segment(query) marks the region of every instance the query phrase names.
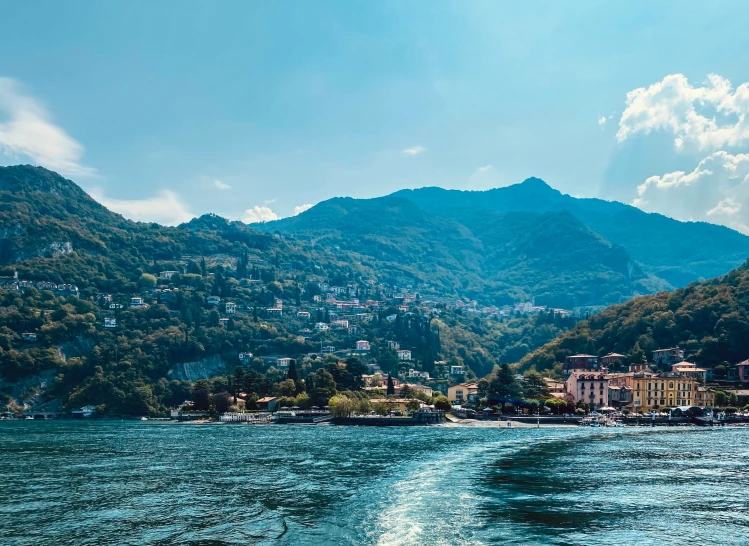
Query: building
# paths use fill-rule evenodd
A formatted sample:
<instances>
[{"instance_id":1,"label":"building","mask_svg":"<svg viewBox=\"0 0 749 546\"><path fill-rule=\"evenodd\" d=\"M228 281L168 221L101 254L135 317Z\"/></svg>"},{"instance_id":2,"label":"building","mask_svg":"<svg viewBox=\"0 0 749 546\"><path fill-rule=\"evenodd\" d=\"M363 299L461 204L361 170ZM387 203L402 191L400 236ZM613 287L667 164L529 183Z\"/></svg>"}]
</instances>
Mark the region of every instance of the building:
<instances>
[{"instance_id":1,"label":"building","mask_svg":"<svg viewBox=\"0 0 749 546\"><path fill-rule=\"evenodd\" d=\"M737 376L737 380L743 383L749 382L749 360L745 360L737 364L736 368Z\"/></svg>"},{"instance_id":2,"label":"building","mask_svg":"<svg viewBox=\"0 0 749 546\"><path fill-rule=\"evenodd\" d=\"M107 328L115 328L117 327L117 323L116 318L112 317L105 317L104 320L104 327Z\"/></svg>"},{"instance_id":3,"label":"building","mask_svg":"<svg viewBox=\"0 0 749 546\"><path fill-rule=\"evenodd\" d=\"M578 354L566 357L562 369L564 378L568 378L573 371L583 371L590 372L599 370L599 360L597 356L585 354Z\"/></svg>"},{"instance_id":4,"label":"building","mask_svg":"<svg viewBox=\"0 0 749 546\"><path fill-rule=\"evenodd\" d=\"M609 384L608 391L608 402L611 407L620 408L629 405L632 401L632 391L630 387Z\"/></svg>"},{"instance_id":5,"label":"building","mask_svg":"<svg viewBox=\"0 0 749 546\"><path fill-rule=\"evenodd\" d=\"M263 410L272 411L276 411L277 401L278 399L275 397L264 397L256 401L258 409Z\"/></svg>"},{"instance_id":6,"label":"building","mask_svg":"<svg viewBox=\"0 0 749 546\"><path fill-rule=\"evenodd\" d=\"M451 365L450 367L449 374L452 376L459 376L464 374L464 367L461 365Z\"/></svg>"},{"instance_id":7,"label":"building","mask_svg":"<svg viewBox=\"0 0 749 546\"><path fill-rule=\"evenodd\" d=\"M551 378L544 377L543 380L552 397L554 398L565 399L565 384L561 382L555 380Z\"/></svg>"},{"instance_id":8,"label":"building","mask_svg":"<svg viewBox=\"0 0 749 546\"><path fill-rule=\"evenodd\" d=\"M35 343L37 340L37 334L35 333L23 333L22 332L21 337L24 342L31 343Z\"/></svg>"},{"instance_id":9,"label":"building","mask_svg":"<svg viewBox=\"0 0 749 546\"><path fill-rule=\"evenodd\" d=\"M614 368L624 366L626 363L626 356L621 354L615 353L613 352L601 357L600 361L601 365L607 368Z\"/></svg>"},{"instance_id":10,"label":"building","mask_svg":"<svg viewBox=\"0 0 749 546\"><path fill-rule=\"evenodd\" d=\"M684 351L677 346L677 347L666 349L661 349L653 351L653 362L662 366L671 366L684 360Z\"/></svg>"},{"instance_id":11,"label":"building","mask_svg":"<svg viewBox=\"0 0 749 546\"><path fill-rule=\"evenodd\" d=\"M302 319L306 319L309 320L311 316L310 312L306 311L298 311L297 313L297 317Z\"/></svg>"},{"instance_id":12,"label":"building","mask_svg":"<svg viewBox=\"0 0 749 546\"><path fill-rule=\"evenodd\" d=\"M426 397L431 397L433 393L433 389L430 387L418 384L408 383L402 383L395 387L396 394L401 394L404 389L423 393Z\"/></svg>"},{"instance_id":13,"label":"building","mask_svg":"<svg viewBox=\"0 0 749 546\"><path fill-rule=\"evenodd\" d=\"M88 405L81 408L77 409L71 411L72 416L75 418L88 418L94 415L96 411L96 407L92 405Z\"/></svg>"},{"instance_id":14,"label":"building","mask_svg":"<svg viewBox=\"0 0 749 546\"><path fill-rule=\"evenodd\" d=\"M266 308L265 311L265 316L269 318L278 318L282 317L283 312L281 307L274 307L272 308Z\"/></svg>"},{"instance_id":15,"label":"building","mask_svg":"<svg viewBox=\"0 0 749 546\"><path fill-rule=\"evenodd\" d=\"M242 364L249 364L253 357L253 353L249 352L240 352L238 356L239 359Z\"/></svg>"},{"instance_id":16,"label":"building","mask_svg":"<svg viewBox=\"0 0 749 546\"><path fill-rule=\"evenodd\" d=\"M714 407L714 402L715 394L714 390L707 387L698 385L695 393L694 400L694 405L704 408L710 408Z\"/></svg>"},{"instance_id":17,"label":"building","mask_svg":"<svg viewBox=\"0 0 749 546\"><path fill-rule=\"evenodd\" d=\"M172 271L169 270L165 271L161 271L159 274L159 278L164 279L170 279L175 275L176 275L180 272L176 271Z\"/></svg>"},{"instance_id":18,"label":"building","mask_svg":"<svg viewBox=\"0 0 749 546\"><path fill-rule=\"evenodd\" d=\"M470 403L476 402L480 397L478 391L478 383L461 383L448 388L448 398L451 402Z\"/></svg>"},{"instance_id":19,"label":"building","mask_svg":"<svg viewBox=\"0 0 749 546\"><path fill-rule=\"evenodd\" d=\"M571 372L565 383L566 391L573 398L575 402L586 402L592 409L596 409L609 406L609 379L605 373L594 371L581 371L577 370Z\"/></svg>"},{"instance_id":20,"label":"building","mask_svg":"<svg viewBox=\"0 0 749 546\"><path fill-rule=\"evenodd\" d=\"M131 297L130 300L130 306L135 307L140 307L144 306L144 301L142 297Z\"/></svg>"},{"instance_id":21,"label":"building","mask_svg":"<svg viewBox=\"0 0 749 546\"><path fill-rule=\"evenodd\" d=\"M336 330L348 329L349 325L349 321L347 320L333 320L331 323L331 327Z\"/></svg>"},{"instance_id":22,"label":"building","mask_svg":"<svg viewBox=\"0 0 749 546\"><path fill-rule=\"evenodd\" d=\"M398 342L390 340L389 342L388 340L388 348L396 351L399 350L400 346Z\"/></svg>"},{"instance_id":23,"label":"building","mask_svg":"<svg viewBox=\"0 0 749 546\"><path fill-rule=\"evenodd\" d=\"M293 361L294 359L287 357L284 357L276 359L276 366L281 369L287 369Z\"/></svg>"},{"instance_id":24,"label":"building","mask_svg":"<svg viewBox=\"0 0 749 546\"><path fill-rule=\"evenodd\" d=\"M365 352L371 351L370 350L370 342L365 340L360 340L356 342L356 351Z\"/></svg>"},{"instance_id":25,"label":"building","mask_svg":"<svg viewBox=\"0 0 749 546\"><path fill-rule=\"evenodd\" d=\"M225 308L225 312L228 314L235 314L237 310L237 304L233 302L227 302Z\"/></svg>"},{"instance_id":26,"label":"building","mask_svg":"<svg viewBox=\"0 0 749 546\"><path fill-rule=\"evenodd\" d=\"M655 374L646 372L641 374L633 374L632 383L632 407L635 411L644 412L666 408L696 405L695 396L697 392L697 384L694 378L672 373L661 373Z\"/></svg>"},{"instance_id":27,"label":"building","mask_svg":"<svg viewBox=\"0 0 749 546\"><path fill-rule=\"evenodd\" d=\"M315 330L320 331L325 331L329 330L330 326L326 323L322 322L318 322L315 326Z\"/></svg>"},{"instance_id":28,"label":"building","mask_svg":"<svg viewBox=\"0 0 749 546\"><path fill-rule=\"evenodd\" d=\"M408 370L408 378L418 378L428 380L430 379L429 373L425 371L420 371L412 368Z\"/></svg>"},{"instance_id":29,"label":"building","mask_svg":"<svg viewBox=\"0 0 749 546\"><path fill-rule=\"evenodd\" d=\"M397 352L398 359L402 361L412 360L411 350L403 350L399 349Z\"/></svg>"},{"instance_id":30,"label":"building","mask_svg":"<svg viewBox=\"0 0 749 546\"><path fill-rule=\"evenodd\" d=\"M220 304L221 298L218 296L213 296L213 295L207 297L207 304L210 305L218 306Z\"/></svg>"},{"instance_id":31,"label":"building","mask_svg":"<svg viewBox=\"0 0 749 546\"><path fill-rule=\"evenodd\" d=\"M706 369L699 368L693 363L683 361L672 365L672 372L687 377L691 377L700 382L704 383L707 371Z\"/></svg>"}]
</instances>

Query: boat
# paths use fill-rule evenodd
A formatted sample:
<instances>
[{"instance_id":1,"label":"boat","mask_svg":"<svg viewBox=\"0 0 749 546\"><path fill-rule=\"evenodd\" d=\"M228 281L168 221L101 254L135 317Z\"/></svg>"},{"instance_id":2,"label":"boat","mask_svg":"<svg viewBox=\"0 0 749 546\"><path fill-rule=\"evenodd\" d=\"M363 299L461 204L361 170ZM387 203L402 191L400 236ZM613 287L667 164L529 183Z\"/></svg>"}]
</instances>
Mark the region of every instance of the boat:
<instances>
[{"instance_id":1,"label":"boat","mask_svg":"<svg viewBox=\"0 0 749 546\"><path fill-rule=\"evenodd\" d=\"M30 415L27 415L25 418L25 420L34 420L34 417Z\"/></svg>"}]
</instances>

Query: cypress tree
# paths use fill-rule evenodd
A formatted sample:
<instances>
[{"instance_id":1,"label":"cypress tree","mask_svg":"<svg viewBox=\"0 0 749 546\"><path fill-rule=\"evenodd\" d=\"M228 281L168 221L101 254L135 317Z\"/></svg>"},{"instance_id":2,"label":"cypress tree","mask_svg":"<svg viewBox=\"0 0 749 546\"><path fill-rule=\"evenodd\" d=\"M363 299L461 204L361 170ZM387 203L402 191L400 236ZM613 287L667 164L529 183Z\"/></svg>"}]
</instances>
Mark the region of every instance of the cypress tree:
<instances>
[{"instance_id":1,"label":"cypress tree","mask_svg":"<svg viewBox=\"0 0 749 546\"><path fill-rule=\"evenodd\" d=\"M394 382L390 374L388 374L387 386L387 390L386 392L387 396L394 396L395 394Z\"/></svg>"}]
</instances>

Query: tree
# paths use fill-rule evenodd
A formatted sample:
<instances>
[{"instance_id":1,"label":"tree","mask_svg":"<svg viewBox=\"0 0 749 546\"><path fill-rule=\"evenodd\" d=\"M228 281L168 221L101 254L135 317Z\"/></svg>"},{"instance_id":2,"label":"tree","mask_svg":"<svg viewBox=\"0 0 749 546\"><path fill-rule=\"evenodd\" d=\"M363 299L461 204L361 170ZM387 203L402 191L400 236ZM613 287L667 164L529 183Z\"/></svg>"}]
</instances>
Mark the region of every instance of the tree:
<instances>
[{"instance_id":1,"label":"tree","mask_svg":"<svg viewBox=\"0 0 749 546\"><path fill-rule=\"evenodd\" d=\"M400 397L405 399L409 398L413 396L413 389L407 384L403 384L400 391Z\"/></svg>"},{"instance_id":2,"label":"tree","mask_svg":"<svg viewBox=\"0 0 749 546\"><path fill-rule=\"evenodd\" d=\"M538 400L543 400L549 397L550 392L546 383L543 378L539 373L532 371L527 374L525 378L525 397L529 399Z\"/></svg>"},{"instance_id":3,"label":"tree","mask_svg":"<svg viewBox=\"0 0 749 546\"><path fill-rule=\"evenodd\" d=\"M566 401L556 398L550 398L543 403L552 410L552 412L558 415L562 412L563 409L566 409L567 403Z\"/></svg>"},{"instance_id":4,"label":"tree","mask_svg":"<svg viewBox=\"0 0 749 546\"><path fill-rule=\"evenodd\" d=\"M287 379L291 380L295 382L295 385L299 380L298 373L297 373L295 360L291 360L288 370L287 375Z\"/></svg>"},{"instance_id":5,"label":"tree","mask_svg":"<svg viewBox=\"0 0 749 546\"><path fill-rule=\"evenodd\" d=\"M204 379L198 381L193 385L192 392L192 401L195 409L201 411L206 411L209 409L211 400L211 390L210 383Z\"/></svg>"},{"instance_id":6,"label":"tree","mask_svg":"<svg viewBox=\"0 0 749 546\"><path fill-rule=\"evenodd\" d=\"M714 402L716 407L722 407L726 406L728 401L728 397L726 393L723 391L716 391L715 394L714 398Z\"/></svg>"},{"instance_id":7,"label":"tree","mask_svg":"<svg viewBox=\"0 0 749 546\"><path fill-rule=\"evenodd\" d=\"M506 402L510 400L519 398L521 394L521 390L513 372L505 362L500 366L499 370L495 373L490 381L489 390L488 394L492 397L497 398L502 401L503 408Z\"/></svg>"},{"instance_id":8,"label":"tree","mask_svg":"<svg viewBox=\"0 0 749 546\"><path fill-rule=\"evenodd\" d=\"M314 406L323 406L328 405L328 401L337 393L335 380L331 374L326 369L322 369L313 375L314 388L310 397Z\"/></svg>"},{"instance_id":9,"label":"tree","mask_svg":"<svg viewBox=\"0 0 749 546\"><path fill-rule=\"evenodd\" d=\"M449 411L452 407L447 397L443 395L439 395L434 401L434 405L435 409L445 411Z\"/></svg>"},{"instance_id":10,"label":"tree","mask_svg":"<svg viewBox=\"0 0 749 546\"><path fill-rule=\"evenodd\" d=\"M395 394L395 389L393 380L390 374L388 374L387 385L387 390L386 392L387 396L394 396Z\"/></svg>"},{"instance_id":11,"label":"tree","mask_svg":"<svg viewBox=\"0 0 749 546\"><path fill-rule=\"evenodd\" d=\"M138 280L138 285L142 288L150 289L155 287L157 283L157 277L151 274L147 273L143 273L140 277L139 282Z\"/></svg>"},{"instance_id":12,"label":"tree","mask_svg":"<svg viewBox=\"0 0 749 546\"><path fill-rule=\"evenodd\" d=\"M218 414L228 412L231 406L231 395L227 392L223 392L212 395L212 400L215 411Z\"/></svg>"},{"instance_id":13,"label":"tree","mask_svg":"<svg viewBox=\"0 0 749 546\"><path fill-rule=\"evenodd\" d=\"M408 401L406 407L409 412L414 413L418 412L421 406L420 402L417 399L413 399Z\"/></svg>"},{"instance_id":14,"label":"tree","mask_svg":"<svg viewBox=\"0 0 749 546\"><path fill-rule=\"evenodd\" d=\"M345 395L339 395L334 396L329 400L328 404L330 412L336 417L349 417L357 407L358 404Z\"/></svg>"},{"instance_id":15,"label":"tree","mask_svg":"<svg viewBox=\"0 0 749 546\"><path fill-rule=\"evenodd\" d=\"M735 408L739 405L739 401L738 396L736 392L731 392L728 397L727 401L728 405Z\"/></svg>"}]
</instances>

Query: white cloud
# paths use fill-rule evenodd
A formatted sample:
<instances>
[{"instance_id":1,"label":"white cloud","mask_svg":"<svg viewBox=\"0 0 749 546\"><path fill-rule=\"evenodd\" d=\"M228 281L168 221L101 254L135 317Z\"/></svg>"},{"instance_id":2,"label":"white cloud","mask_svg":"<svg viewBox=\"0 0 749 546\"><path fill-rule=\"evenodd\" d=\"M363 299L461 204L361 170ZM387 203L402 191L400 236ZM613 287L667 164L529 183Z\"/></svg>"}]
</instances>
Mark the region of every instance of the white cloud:
<instances>
[{"instance_id":1,"label":"white cloud","mask_svg":"<svg viewBox=\"0 0 749 546\"><path fill-rule=\"evenodd\" d=\"M266 205L272 204L276 202L278 200L275 198L267 200L264 201L265 206Z\"/></svg>"},{"instance_id":2,"label":"white cloud","mask_svg":"<svg viewBox=\"0 0 749 546\"><path fill-rule=\"evenodd\" d=\"M487 172L493 170L493 165L489 164L477 168L475 174L479 174Z\"/></svg>"},{"instance_id":3,"label":"white cloud","mask_svg":"<svg viewBox=\"0 0 749 546\"><path fill-rule=\"evenodd\" d=\"M607 121L607 118L604 116L600 116L602 117L598 118L598 124L599 126L603 126Z\"/></svg>"},{"instance_id":4,"label":"white cloud","mask_svg":"<svg viewBox=\"0 0 749 546\"><path fill-rule=\"evenodd\" d=\"M711 74L703 86L692 86L683 74L672 74L646 88L638 88L627 93L626 107L620 119L617 140L621 142L639 133L646 135L655 130L664 130L673 134L675 147L680 150L688 143L704 150L714 150L727 146L736 146L749 141L749 122L746 117L749 110L749 83L743 83L734 90L730 81L718 75Z\"/></svg>"},{"instance_id":5,"label":"white cloud","mask_svg":"<svg viewBox=\"0 0 749 546\"><path fill-rule=\"evenodd\" d=\"M279 216L268 207L264 206L257 206L257 205L245 211L243 221L248 224L252 223L265 222L279 219Z\"/></svg>"},{"instance_id":6,"label":"white cloud","mask_svg":"<svg viewBox=\"0 0 749 546\"><path fill-rule=\"evenodd\" d=\"M294 214L295 216L313 207L313 205L311 204L305 204L297 206L294 209Z\"/></svg>"},{"instance_id":7,"label":"white cloud","mask_svg":"<svg viewBox=\"0 0 749 546\"><path fill-rule=\"evenodd\" d=\"M419 145L413 147L402 150L402 154L413 156L418 155L427 151L428 150L424 147Z\"/></svg>"},{"instance_id":8,"label":"white cloud","mask_svg":"<svg viewBox=\"0 0 749 546\"><path fill-rule=\"evenodd\" d=\"M707 221L724 225L745 233L749 234L749 154L731 154L724 151L717 151L705 158L689 173L678 171L650 177L637 188L638 197L632 203L646 211L659 212L678 219L685 220Z\"/></svg>"},{"instance_id":9,"label":"white cloud","mask_svg":"<svg viewBox=\"0 0 749 546\"><path fill-rule=\"evenodd\" d=\"M24 92L20 84L13 79L0 77L0 152L13 158L25 157L38 164L68 176L92 176L96 173L95 169L82 165L81 160L84 153L84 147L64 131L50 121L50 116L38 101Z\"/></svg>"},{"instance_id":10,"label":"white cloud","mask_svg":"<svg viewBox=\"0 0 749 546\"><path fill-rule=\"evenodd\" d=\"M232 188L232 186L220 180L214 180L213 184L217 189L222 190L228 190Z\"/></svg>"},{"instance_id":11,"label":"white cloud","mask_svg":"<svg viewBox=\"0 0 749 546\"><path fill-rule=\"evenodd\" d=\"M171 191L165 190L150 198L135 200L125 200L106 197L100 189L95 189L90 192L91 197L109 209L135 221L156 222L166 225L176 225L190 220L196 216L189 211L178 195Z\"/></svg>"}]
</instances>

